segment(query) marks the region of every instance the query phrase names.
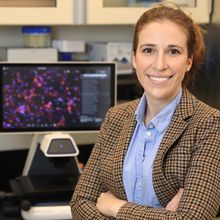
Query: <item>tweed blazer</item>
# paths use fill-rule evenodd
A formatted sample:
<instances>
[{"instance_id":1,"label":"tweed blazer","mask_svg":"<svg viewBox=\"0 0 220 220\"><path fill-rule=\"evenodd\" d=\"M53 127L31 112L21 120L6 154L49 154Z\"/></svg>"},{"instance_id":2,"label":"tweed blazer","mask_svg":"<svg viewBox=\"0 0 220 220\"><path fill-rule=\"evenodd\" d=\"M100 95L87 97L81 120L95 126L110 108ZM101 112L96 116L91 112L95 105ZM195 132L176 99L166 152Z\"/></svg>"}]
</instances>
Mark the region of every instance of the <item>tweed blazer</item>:
<instances>
[{"instance_id":1,"label":"tweed blazer","mask_svg":"<svg viewBox=\"0 0 220 220\"><path fill-rule=\"evenodd\" d=\"M208 106L197 99L184 87L180 102L176 109L162 141L157 152L153 169L153 186L159 201L165 207L170 200L175 196L181 186L184 188L184 193L176 212L167 211L165 208L154 208L128 202L120 208L116 218L112 218L104 216L96 209L96 202L101 192L110 191L116 196L121 199L126 200L126 196L122 178L123 163L136 123L134 114L139 102L139 100L113 107L107 113L105 120L101 126L100 133L86 166L79 180L70 203L73 219L80 220L86 220L93 219L97 220L110 219L138 220L149 219L170 219L168 220L181 219L206 220L212 219L216 216L220 203L220 112Z\"/></svg>"}]
</instances>

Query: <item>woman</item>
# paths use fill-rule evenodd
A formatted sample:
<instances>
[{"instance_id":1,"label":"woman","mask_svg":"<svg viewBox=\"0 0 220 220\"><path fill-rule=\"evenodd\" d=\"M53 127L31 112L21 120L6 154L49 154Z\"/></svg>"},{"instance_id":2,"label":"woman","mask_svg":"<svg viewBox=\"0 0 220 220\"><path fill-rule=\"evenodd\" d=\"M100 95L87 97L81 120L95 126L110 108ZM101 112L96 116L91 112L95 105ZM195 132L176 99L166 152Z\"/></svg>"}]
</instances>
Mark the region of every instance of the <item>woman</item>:
<instances>
[{"instance_id":1,"label":"woman","mask_svg":"<svg viewBox=\"0 0 220 220\"><path fill-rule=\"evenodd\" d=\"M110 109L101 128L100 134L85 169L78 183L71 202L71 208L74 219L191 219L213 219L217 213L220 203L220 112L208 106L197 99L185 88L184 83L191 80L202 63L205 49L200 28L180 8L174 8L164 5L160 5L145 12L137 22L134 34L132 60L133 66L136 71L137 77L144 90L142 99L116 106Z\"/></svg>"}]
</instances>

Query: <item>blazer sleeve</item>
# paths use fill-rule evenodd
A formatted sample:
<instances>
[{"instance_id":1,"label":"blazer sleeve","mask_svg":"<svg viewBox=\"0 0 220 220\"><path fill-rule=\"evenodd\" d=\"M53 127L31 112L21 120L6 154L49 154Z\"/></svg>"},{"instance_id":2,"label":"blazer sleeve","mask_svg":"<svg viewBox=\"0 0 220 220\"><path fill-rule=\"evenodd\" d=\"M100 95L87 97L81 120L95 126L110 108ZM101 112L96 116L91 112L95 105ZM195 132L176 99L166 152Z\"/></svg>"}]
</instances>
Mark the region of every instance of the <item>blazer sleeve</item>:
<instances>
[{"instance_id":1,"label":"blazer sleeve","mask_svg":"<svg viewBox=\"0 0 220 220\"><path fill-rule=\"evenodd\" d=\"M198 123L193 149L191 160L188 171L185 177L184 189L184 193L176 212L166 211L168 210L146 207L131 203L127 203L121 207L117 215L116 219L120 220L131 219L141 220L145 219L152 220L167 220L187 220L191 219L196 220L208 220L213 219L216 215L220 205L220 129L220 116L218 112L207 118L202 120Z\"/></svg>"},{"instance_id":2,"label":"blazer sleeve","mask_svg":"<svg viewBox=\"0 0 220 220\"><path fill-rule=\"evenodd\" d=\"M95 220L113 219L104 216L97 210L96 206L97 198L100 196L101 192L106 191L103 187L100 180L99 171L100 168L99 163L100 149L105 138L106 134L107 126L109 118L109 114L110 110L109 110L101 127L99 136L93 149L89 159L80 177L70 203L71 210L72 214L74 220L82 220L97 219Z\"/></svg>"}]
</instances>

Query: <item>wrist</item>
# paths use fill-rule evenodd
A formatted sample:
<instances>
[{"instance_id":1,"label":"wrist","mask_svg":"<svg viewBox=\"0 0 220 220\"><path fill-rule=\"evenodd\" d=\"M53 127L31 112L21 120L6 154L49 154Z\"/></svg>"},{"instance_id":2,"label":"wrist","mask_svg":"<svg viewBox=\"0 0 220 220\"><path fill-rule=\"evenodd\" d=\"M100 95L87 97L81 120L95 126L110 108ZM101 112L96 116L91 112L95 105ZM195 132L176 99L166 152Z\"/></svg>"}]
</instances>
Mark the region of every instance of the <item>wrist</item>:
<instances>
[{"instance_id":1,"label":"wrist","mask_svg":"<svg viewBox=\"0 0 220 220\"><path fill-rule=\"evenodd\" d=\"M125 203L128 203L126 201L122 200L118 200L115 204L112 210L112 215L110 216L115 217L116 217L119 210Z\"/></svg>"}]
</instances>

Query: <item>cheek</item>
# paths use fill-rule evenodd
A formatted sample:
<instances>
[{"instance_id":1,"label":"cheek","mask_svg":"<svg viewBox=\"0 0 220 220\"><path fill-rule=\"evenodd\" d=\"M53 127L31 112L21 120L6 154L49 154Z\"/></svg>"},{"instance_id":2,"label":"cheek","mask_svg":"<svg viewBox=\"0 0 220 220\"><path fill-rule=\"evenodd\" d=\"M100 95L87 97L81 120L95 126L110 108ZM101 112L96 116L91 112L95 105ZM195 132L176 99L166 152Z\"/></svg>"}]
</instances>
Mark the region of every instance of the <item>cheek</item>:
<instances>
[{"instance_id":1,"label":"cheek","mask_svg":"<svg viewBox=\"0 0 220 220\"><path fill-rule=\"evenodd\" d=\"M135 67L136 71L137 71L143 74L144 72L148 70L151 66L152 62L152 59L151 58L147 58L139 56L136 60L137 61L138 59L138 62L135 63Z\"/></svg>"},{"instance_id":2,"label":"cheek","mask_svg":"<svg viewBox=\"0 0 220 220\"><path fill-rule=\"evenodd\" d=\"M188 66L185 61L179 60L181 61L176 60L175 62L171 62L169 66L170 66L171 69L175 72L180 75L185 75L186 72L188 68Z\"/></svg>"},{"instance_id":3,"label":"cheek","mask_svg":"<svg viewBox=\"0 0 220 220\"><path fill-rule=\"evenodd\" d=\"M137 78L139 81L140 83L144 77L144 74L137 68L136 67L136 72Z\"/></svg>"}]
</instances>

